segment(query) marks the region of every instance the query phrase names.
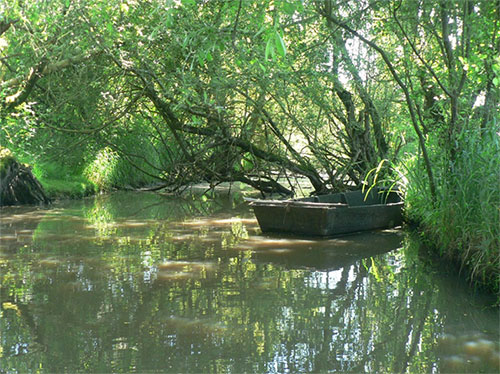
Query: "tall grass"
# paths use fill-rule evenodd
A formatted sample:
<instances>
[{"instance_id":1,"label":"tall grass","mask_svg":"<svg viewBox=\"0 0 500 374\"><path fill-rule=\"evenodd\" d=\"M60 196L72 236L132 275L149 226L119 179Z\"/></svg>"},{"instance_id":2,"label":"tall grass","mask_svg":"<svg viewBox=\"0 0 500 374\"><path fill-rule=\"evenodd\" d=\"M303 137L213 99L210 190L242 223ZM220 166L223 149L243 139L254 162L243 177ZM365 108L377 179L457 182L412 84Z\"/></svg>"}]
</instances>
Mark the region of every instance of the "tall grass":
<instances>
[{"instance_id":1,"label":"tall grass","mask_svg":"<svg viewBox=\"0 0 500 374\"><path fill-rule=\"evenodd\" d=\"M101 149L91 161L87 165L84 170L83 175L93 183L99 191L108 191L114 189L121 189L129 187L138 187L153 183L156 180L150 176L143 173L133 166L116 152L107 147ZM146 163L139 160L139 167L153 175L159 171L152 170ZM140 151L151 157L147 152L153 153L145 146Z\"/></svg>"},{"instance_id":2,"label":"tall grass","mask_svg":"<svg viewBox=\"0 0 500 374\"><path fill-rule=\"evenodd\" d=\"M464 133L456 147L457 151L452 161L445 155L435 152L434 161L437 189L437 199L434 207L422 167L414 158L407 162L408 182L406 194L407 212L411 220L420 222L424 238L443 256L459 262L462 268L467 270L472 281L483 284L499 293L500 277L500 135L494 132L482 133L478 130Z\"/></svg>"},{"instance_id":3,"label":"tall grass","mask_svg":"<svg viewBox=\"0 0 500 374\"><path fill-rule=\"evenodd\" d=\"M117 186L120 181L120 176L117 167L119 163L119 156L109 148L102 148L97 154L94 160L87 165L84 171L84 175L95 184L100 191L108 190Z\"/></svg>"},{"instance_id":4,"label":"tall grass","mask_svg":"<svg viewBox=\"0 0 500 374\"><path fill-rule=\"evenodd\" d=\"M153 169L146 162L136 161L142 170L146 170L150 175L143 173L114 151L107 147L103 147L96 150L90 149L83 154L63 159L47 153L36 158L30 157L19 158L20 160L33 166L33 173L40 182L51 199L66 198L79 198L102 191L109 191L115 189L119 189L141 187L157 181L151 175L157 174L159 169ZM141 152L150 159L157 157L152 148L136 141L126 145L132 152L141 155Z\"/></svg>"}]
</instances>

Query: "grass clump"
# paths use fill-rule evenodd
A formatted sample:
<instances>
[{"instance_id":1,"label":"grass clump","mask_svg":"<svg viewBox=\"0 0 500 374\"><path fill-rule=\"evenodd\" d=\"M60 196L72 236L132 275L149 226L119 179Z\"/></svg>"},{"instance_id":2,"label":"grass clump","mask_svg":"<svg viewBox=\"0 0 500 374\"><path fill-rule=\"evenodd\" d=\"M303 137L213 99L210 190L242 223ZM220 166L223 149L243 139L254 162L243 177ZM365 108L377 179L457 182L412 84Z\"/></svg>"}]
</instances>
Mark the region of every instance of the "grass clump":
<instances>
[{"instance_id":1,"label":"grass clump","mask_svg":"<svg viewBox=\"0 0 500 374\"><path fill-rule=\"evenodd\" d=\"M93 160L88 163L84 170L83 175L96 186L97 190L102 191L107 191L115 189L119 189L141 187L149 184L155 181L155 179L133 167L130 163L123 159L119 154L108 147L104 147L98 152ZM148 165L141 165L141 168L148 170Z\"/></svg>"},{"instance_id":2,"label":"grass clump","mask_svg":"<svg viewBox=\"0 0 500 374\"><path fill-rule=\"evenodd\" d=\"M406 199L408 218L419 222L424 237L441 255L459 263L462 269L466 269L472 282L484 285L498 294L500 289L500 138L496 132L482 133L478 130L467 134L462 137L452 160L446 156L442 155L434 160L437 190L437 199L433 206L422 167L414 161L409 167L409 180Z\"/></svg>"},{"instance_id":3,"label":"grass clump","mask_svg":"<svg viewBox=\"0 0 500 374\"><path fill-rule=\"evenodd\" d=\"M86 166L83 174L101 191L107 191L118 186L120 181L119 175L117 175L117 167L120 161L118 155L109 148L107 147L98 152L94 160Z\"/></svg>"}]
</instances>

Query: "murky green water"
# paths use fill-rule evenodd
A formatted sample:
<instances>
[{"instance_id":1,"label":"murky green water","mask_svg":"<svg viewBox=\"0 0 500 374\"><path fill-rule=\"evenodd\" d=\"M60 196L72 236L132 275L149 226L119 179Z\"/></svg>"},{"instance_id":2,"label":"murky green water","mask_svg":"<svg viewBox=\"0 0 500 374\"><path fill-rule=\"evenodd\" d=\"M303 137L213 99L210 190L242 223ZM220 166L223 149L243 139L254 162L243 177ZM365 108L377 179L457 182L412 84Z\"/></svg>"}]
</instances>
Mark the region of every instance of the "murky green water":
<instances>
[{"instance_id":1,"label":"murky green water","mask_svg":"<svg viewBox=\"0 0 500 374\"><path fill-rule=\"evenodd\" d=\"M398 231L367 233L326 240L312 240L262 236L251 211L235 197L202 198L198 196L170 197L147 193L117 193L112 195L58 204L47 210L32 208L6 208L1 211L0 278L0 373L51 372L232 372L282 373L313 372L499 372L499 311L487 305L492 300L474 293L458 277L443 274L420 260L408 238Z\"/></svg>"}]
</instances>

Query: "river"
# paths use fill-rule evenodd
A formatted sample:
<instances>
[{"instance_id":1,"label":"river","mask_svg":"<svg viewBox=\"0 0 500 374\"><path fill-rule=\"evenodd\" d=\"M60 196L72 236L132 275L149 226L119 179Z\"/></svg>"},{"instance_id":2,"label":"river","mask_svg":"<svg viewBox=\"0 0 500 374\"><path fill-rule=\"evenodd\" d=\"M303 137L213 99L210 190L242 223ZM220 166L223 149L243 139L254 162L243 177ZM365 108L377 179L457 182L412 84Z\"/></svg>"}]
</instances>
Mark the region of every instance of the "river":
<instances>
[{"instance_id":1,"label":"river","mask_svg":"<svg viewBox=\"0 0 500 374\"><path fill-rule=\"evenodd\" d=\"M298 238L262 235L251 210L237 193L208 197L186 193L180 197L148 193L120 192L76 201L61 201L49 207L10 207L1 209L0 235L0 373L97 373L148 372L203 373L402 372L417 373L460 372L499 372L499 309L491 306L493 298L471 288L458 274L443 270L418 253L418 243L401 230L387 230L327 239Z\"/></svg>"}]
</instances>

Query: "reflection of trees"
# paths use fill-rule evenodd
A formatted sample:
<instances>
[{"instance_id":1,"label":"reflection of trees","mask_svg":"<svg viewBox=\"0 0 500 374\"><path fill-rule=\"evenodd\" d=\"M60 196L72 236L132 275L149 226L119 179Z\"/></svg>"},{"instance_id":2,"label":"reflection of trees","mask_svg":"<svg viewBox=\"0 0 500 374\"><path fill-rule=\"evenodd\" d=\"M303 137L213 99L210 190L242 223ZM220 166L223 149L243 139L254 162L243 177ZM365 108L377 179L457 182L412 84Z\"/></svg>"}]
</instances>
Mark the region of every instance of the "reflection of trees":
<instances>
[{"instance_id":1,"label":"reflection of trees","mask_svg":"<svg viewBox=\"0 0 500 374\"><path fill-rule=\"evenodd\" d=\"M145 211L135 209L135 223L147 219L148 208L163 216L153 225L117 226L114 236L104 241L78 236L72 246L47 240L55 229L53 225L40 225L39 237L31 249L29 258L13 257L2 268L0 292L3 359L7 369L16 367L30 372L41 365L48 372L84 370L91 372L112 372L157 370L176 372L275 372L294 371L322 372L329 371L356 372L429 372L436 360L432 352L436 335L441 332L445 319L440 303L443 293L434 284L432 276L406 248L398 252L382 253L399 245L399 238L376 242L372 236L366 236L364 245L354 237L339 241L323 242L316 252L304 252L311 243L299 244L288 238L283 243L294 250L279 252L267 242L248 234L250 230L240 221L213 220L213 216L227 216L220 204L206 209L210 219L199 219L199 225L183 225L184 217L201 217L198 202L181 204L189 213L162 212L165 207L151 200L144 203ZM185 277L162 279L159 275L159 264L167 260L180 260L210 264L210 268L199 266ZM114 222L126 222L131 206L108 207ZM13 347L17 344L29 352L15 357ZM77 220L62 227L73 231L83 223ZM253 243L254 250L239 250L235 247ZM375 242L380 248L370 248Z\"/></svg>"},{"instance_id":2,"label":"reflection of trees","mask_svg":"<svg viewBox=\"0 0 500 374\"><path fill-rule=\"evenodd\" d=\"M31 246L32 240L32 236L40 222L47 219L47 214L48 210L44 209L34 209L31 207L4 207L0 212L0 250L10 253L15 253L18 251L23 251L23 247Z\"/></svg>"},{"instance_id":3,"label":"reflection of trees","mask_svg":"<svg viewBox=\"0 0 500 374\"><path fill-rule=\"evenodd\" d=\"M41 343L53 357L43 365L50 371L60 371L59 361L74 368L86 365L91 371L128 370L133 366L145 370L170 367L175 371L253 370L263 372L274 366L279 371L322 371L331 370L354 371L368 366L375 370L404 370L409 352L397 352L407 340L409 331L420 341L415 332L425 327L417 321L426 320L426 309L420 320L408 311L419 310L423 302L417 285L400 283L399 274L392 274L398 291L384 280L392 278L383 273L378 282L370 269L359 262L340 269L340 279L310 282L310 277L316 273L307 270L289 270L278 264L253 262L250 252L242 251L231 257L219 259L219 266L215 272L191 279L167 282L155 281L144 283L142 268L132 259L117 263L113 272L103 271L99 264L70 260L46 271L46 276L54 282L31 279L34 299L24 305L21 320L25 319L32 339L44 338ZM176 251L175 256L187 258L194 253L199 253L198 243L194 240L182 246L167 245L159 248L162 257L169 257L171 251ZM392 271L383 257L376 257L371 267L378 266L378 273ZM209 363L204 361L200 352L209 352L218 359ZM116 366L106 366L106 362L115 362ZM394 320L394 309L399 311ZM387 335L391 341L383 341Z\"/></svg>"},{"instance_id":4,"label":"reflection of trees","mask_svg":"<svg viewBox=\"0 0 500 374\"><path fill-rule=\"evenodd\" d=\"M366 310L372 313L362 314L364 318L359 320L359 327L362 333L363 355L358 365L354 367L354 371L368 369L372 371L406 372L410 366L410 372L428 372L432 363L432 354L430 350L435 332L433 331L423 339L422 332L426 329L440 328L439 321L434 321L430 324L425 324L428 319L433 317L429 309L430 302L435 302L434 286L430 284L428 278L419 276L422 269L414 268L404 268L401 272L394 274L390 266L380 261L374 261L371 272L375 266L380 273L377 279L367 284L365 290L365 295L370 295L361 302ZM423 352L416 352L417 344L427 344L427 350ZM417 366L420 354L425 355L427 362L423 362L421 367Z\"/></svg>"}]
</instances>

